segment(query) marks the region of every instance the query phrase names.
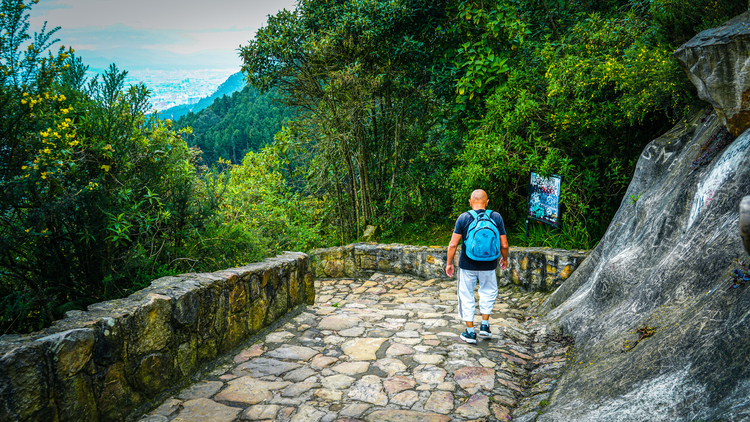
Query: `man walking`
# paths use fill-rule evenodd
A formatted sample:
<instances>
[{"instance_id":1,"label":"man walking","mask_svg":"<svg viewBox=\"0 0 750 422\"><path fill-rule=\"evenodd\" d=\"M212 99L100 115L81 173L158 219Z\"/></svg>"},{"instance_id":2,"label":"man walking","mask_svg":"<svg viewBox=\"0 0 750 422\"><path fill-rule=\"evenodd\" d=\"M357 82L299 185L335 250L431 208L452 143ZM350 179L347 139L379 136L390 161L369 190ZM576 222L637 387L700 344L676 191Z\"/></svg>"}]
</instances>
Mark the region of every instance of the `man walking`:
<instances>
[{"instance_id":1,"label":"man walking","mask_svg":"<svg viewBox=\"0 0 750 422\"><path fill-rule=\"evenodd\" d=\"M446 274L451 278L454 273L453 261L457 247L463 237L464 241L459 260L458 287L458 315L466 324L466 331L461 333L460 338L467 343L477 343L477 336L474 326L475 304L474 291L477 281L479 282L479 305L482 318L479 335L483 337L492 337L489 325L489 316L493 309L498 290L495 272L499 261L502 270L506 270L509 248L503 221L501 214L486 209L489 201L485 190L478 189L472 192L469 202L471 210L460 215L457 219L447 254Z\"/></svg>"}]
</instances>

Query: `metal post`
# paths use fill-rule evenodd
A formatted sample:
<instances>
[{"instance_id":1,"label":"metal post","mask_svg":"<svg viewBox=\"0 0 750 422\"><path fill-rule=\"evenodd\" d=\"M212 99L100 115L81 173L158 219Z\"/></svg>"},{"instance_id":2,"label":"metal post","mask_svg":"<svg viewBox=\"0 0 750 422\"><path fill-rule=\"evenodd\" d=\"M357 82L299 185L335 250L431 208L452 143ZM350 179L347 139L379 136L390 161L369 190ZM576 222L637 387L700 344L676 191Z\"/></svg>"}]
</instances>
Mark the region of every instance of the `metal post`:
<instances>
[{"instance_id":1,"label":"metal post","mask_svg":"<svg viewBox=\"0 0 750 422\"><path fill-rule=\"evenodd\" d=\"M530 220L526 219L526 242L528 247L529 245L528 233L529 231L529 221Z\"/></svg>"},{"instance_id":2,"label":"metal post","mask_svg":"<svg viewBox=\"0 0 750 422\"><path fill-rule=\"evenodd\" d=\"M744 247L747 253L750 254L750 196L745 196L741 201L739 209L740 218L739 219L739 225L740 233L742 237Z\"/></svg>"}]
</instances>

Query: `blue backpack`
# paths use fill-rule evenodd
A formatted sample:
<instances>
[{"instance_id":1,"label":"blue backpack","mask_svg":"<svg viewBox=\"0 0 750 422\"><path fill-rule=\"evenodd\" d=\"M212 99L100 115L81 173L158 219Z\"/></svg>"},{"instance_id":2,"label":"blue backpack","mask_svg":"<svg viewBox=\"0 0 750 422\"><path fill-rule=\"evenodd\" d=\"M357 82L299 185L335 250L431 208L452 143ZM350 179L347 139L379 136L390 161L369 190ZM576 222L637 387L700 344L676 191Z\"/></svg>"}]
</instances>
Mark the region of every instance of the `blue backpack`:
<instances>
[{"instance_id":1,"label":"blue backpack","mask_svg":"<svg viewBox=\"0 0 750 422\"><path fill-rule=\"evenodd\" d=\"M477 261L492 261L498 259L500 255L499 231L494 221L490 218L492 211L488 210L480 214L473 210L468 211L474 217L474 221L469 226L464 244L467 255L470 259Z\"/></svg>"}]
</instances>

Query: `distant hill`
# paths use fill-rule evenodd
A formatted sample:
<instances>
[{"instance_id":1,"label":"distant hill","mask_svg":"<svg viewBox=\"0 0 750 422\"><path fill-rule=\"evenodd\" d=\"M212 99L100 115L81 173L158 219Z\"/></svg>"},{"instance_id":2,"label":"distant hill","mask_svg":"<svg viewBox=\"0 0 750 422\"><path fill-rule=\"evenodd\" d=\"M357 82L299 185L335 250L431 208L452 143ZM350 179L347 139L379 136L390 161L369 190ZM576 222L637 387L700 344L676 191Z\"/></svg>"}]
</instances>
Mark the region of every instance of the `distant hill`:
<instances>
[{"instance_id":1,"label":"distant hill","mask_svg":"<svg viewBox=\"0 0 750 422\"><path fill-rule=\"evenodd\" d=\"M211 96L202 98L196 104L182 105L169 108L158 113L161 119L167 119L176 120L185 115L191 112L196 113L208 107L213 103L215 99L223 97L225 95L231 95L235 92L240 91L245 85L245 79L241 72L237 72L229 77L226 81L221 84Z\"/></svg>"},{"instance_id":2,"label":"distant hill","mask_svg":"<svg viewBox=\"0 0 750 422\"><path fill-rule=\"evenodd\" d=\"M262 94L249 86L245 87L229 96L222 96L214 99L211 105L196 113L191 112L176 120L174 129L181 129L189 126L193 129L192 134L185 134L185 140L189 146L197 146L202 150L204 163L210 166L216 163L219 158L228 159L235 163L239 163L248 151L255 151L272 142L274 136L289 119L293 118L293 110L277 101L278 96L274 90Z\"/></svg>"}]
</instances>

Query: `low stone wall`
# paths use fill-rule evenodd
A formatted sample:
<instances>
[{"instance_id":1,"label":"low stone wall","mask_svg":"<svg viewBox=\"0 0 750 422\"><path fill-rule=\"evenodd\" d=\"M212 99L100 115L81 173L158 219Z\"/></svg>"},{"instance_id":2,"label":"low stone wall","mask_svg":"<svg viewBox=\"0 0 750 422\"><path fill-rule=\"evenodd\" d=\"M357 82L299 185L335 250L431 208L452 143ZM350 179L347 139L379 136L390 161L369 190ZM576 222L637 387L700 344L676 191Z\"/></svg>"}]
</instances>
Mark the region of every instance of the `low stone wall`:
<instances>
[{"instance_id":1,"label":"low stone wall","mask_svg":"<svg viewBox=\"0 0 750 422\"><path fill-rule=\"evenodd\" d=\"M394 244L357 243L339 247L315 250L310 253L316 277L321 278L356 277L366 277L375 272L380 272L400 274L405 273L424 278L437 278L446 276L444 271L447 258L447 247L425 247ZM509 251L509 265L507 270L497 269L498 286L506 286L512 284L529 291L553 291L567 279L586 257L589 251L542 248L533 248L511 247ZM457 251L455 259L457 264L459 254Z\"/></svg>"},{"instance_id":2,"label":"low stone wall","mask_svg":"<svg viewBox=\"0 0 750 422\"><path fill-rule=\"evenodd\" d=\"M497 269L498 285L504 286L512 283L530 291L536 291L551 292L557 289L578 267L588 255L590 251L580 250L570 250L546 248L535 248L511 247L509 252L508 269L504 271Z\"/></svg>"},{"instance_id":3,"label":"low stone wall","mask_svg":"<svg viewBox=\"0 0 750 422\"><path fill-rule=\"evenodd\" d=\"M0 336L0 421L123 421L138 415L138 410L159 399L172 387L181 385L203 364L232 349L297 305L314 302L314 280L308 256L301 253L287 253L278 257L242 267L210 273L182 275L157 279L150 286L126 298L90 305L88 311L69 312L66 318L47 329L28 336Z\"/></svg>"}]
</instances>

